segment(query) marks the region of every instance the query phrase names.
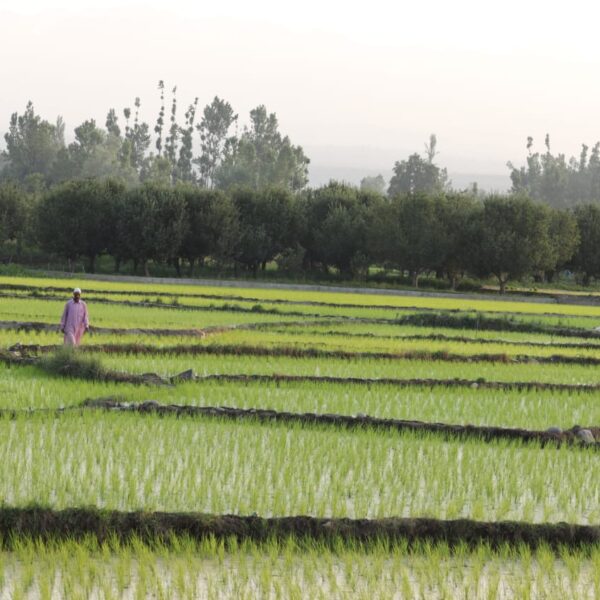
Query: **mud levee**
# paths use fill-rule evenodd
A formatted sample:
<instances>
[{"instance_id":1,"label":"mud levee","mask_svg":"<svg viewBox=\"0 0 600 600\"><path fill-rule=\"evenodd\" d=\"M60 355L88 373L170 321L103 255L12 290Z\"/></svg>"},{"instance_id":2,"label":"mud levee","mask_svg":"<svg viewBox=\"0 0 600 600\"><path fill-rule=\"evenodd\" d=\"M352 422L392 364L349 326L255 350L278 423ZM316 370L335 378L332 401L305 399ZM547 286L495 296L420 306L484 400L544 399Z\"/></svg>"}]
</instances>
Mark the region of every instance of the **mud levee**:
<instances>
[{"instance_id":1,"label":"mud levee","mask_svg":"<svg viewBox=\"0 0 600 600\"><path fill-rule=\"evenodd\" d=\"M9 546L20 539L52 540L77 539L92 536L101 543L113 539L125 542L135 538L151 543L159 540L168 544L171 538L182 536L196 540L212 537L226 542L230 540L264 542L274 539L283 540L290 538L333 544L343 543L367 545L384 541L391 543L404 542L411 544L426 542L447 544L451 547L466 545L470 547L486 544L493 548L505 546L526 546L534 548L544 545L556 550L563 548L582 548L600 544L600 527L562 523L550 524L536 524L520 522L481 522L464 519L449 521L423 518L350 519L344 518L327 519L308 516L290 516L275 518L263 518L256 516L218 515L194 513L139 512L100 511L94 508L70 508L58 511L41 508L5 508L0 508L0 535L3 545Z\"/></svg>"},{"instance_id":2,"label":"mud levee","mask_svg":"<svg viewBox=\"0 0 600 600\"><path fill-rule=\"evenodd\" d=\"M363 415L355 416L336 414L298 413L255 408L245 409L230 407L220 407L162 404L152 401L140 403L128 403L106 398L85 400L81 408L97 408L116 411L164 415L214 417L219 419L248 420L263 422L299 423L305 425L316 425L350 429L368 428L401 432L407 431L439 434L449 438L474 438L488 442L502 439L525 442L535 442L545 445L558 446L565 444L574 447L582 447L600 450L600 442L583 444L576 434L583 428L579 426L559 432L554 432L486 426L461 425L411 420L387 419ZM585 427L596 440L600 440L600 427Z\"/></svg>"},{"instance_id":3,"label":"mud levee","mask_svg":"<svg viewBox=\"0 0 600 600\"><path fill-rule=\"evenodd\" d=\"M432 351L419 350L399 352L327 350L311 347L285 346L258 346L247 344L213 344L209 345L185 344L158 347L153 345L134 343L116 344L96 344L80 347L79 352L139 355L185 355L189 356L210 355L305 358L338 359L352 361L368 359L369 360L436 361L462 363L482 362L489 363L520 364L574 364L584 366L600 366L600 357L560 355L541 356L517 354L493 353L457 354L444 351ZM57 345L19 345L12 348L17 348L23 353L31 354L52 352L62 347Z\"/></svg>"},{"instance_id":4,"label":"mud levee","mask_svg":"<svg viewBox=\"0 0 600 600\"><path fill-rule=\"evenodd\" d=\"M427 388L444 387L448 388L467 387L474 389L514 390L538 390L578 392L600 392L600 384L569 384L529 381L489 381L481 379L473 380L456 378L452 379L438 379L412 378L408 379L392 378L369 378L276 374L271 375L255 374L213 374L195 377L193 380L200 383L205 382L217 381L247 383L321 383L325 384L366 386L383 385L394 387L423 387Z\"/></svg>"}]
</instances>

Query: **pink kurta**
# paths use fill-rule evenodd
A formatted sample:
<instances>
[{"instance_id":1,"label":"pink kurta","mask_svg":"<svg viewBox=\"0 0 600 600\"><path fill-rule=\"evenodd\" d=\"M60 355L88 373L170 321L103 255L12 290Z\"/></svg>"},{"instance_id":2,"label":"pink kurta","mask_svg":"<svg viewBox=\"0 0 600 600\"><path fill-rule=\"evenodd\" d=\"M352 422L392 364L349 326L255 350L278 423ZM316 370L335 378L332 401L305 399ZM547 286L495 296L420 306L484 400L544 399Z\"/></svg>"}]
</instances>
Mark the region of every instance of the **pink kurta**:
<instances>
[{"instance_id":1,"label":"pink kurta","mask_svg":"<svg viewBox=\"0 0 600 600\"><path fill-rule=\"evenodd\" d=\"M66 303L60 323L61 329L64 330L64 345L78 346L85 331L89 325L87 306L82 300L76 302L72 299Z\"/></svg>"}]
</instances>

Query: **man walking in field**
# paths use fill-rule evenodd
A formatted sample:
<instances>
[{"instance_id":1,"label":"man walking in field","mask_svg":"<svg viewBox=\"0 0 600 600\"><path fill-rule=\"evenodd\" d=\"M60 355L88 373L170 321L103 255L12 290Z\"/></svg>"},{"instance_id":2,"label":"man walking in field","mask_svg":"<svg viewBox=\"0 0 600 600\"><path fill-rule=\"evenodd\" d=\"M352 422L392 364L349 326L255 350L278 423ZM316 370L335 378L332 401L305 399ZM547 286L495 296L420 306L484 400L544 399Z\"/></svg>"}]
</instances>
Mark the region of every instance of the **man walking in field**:
<instances>
[{"instance_id":1,"label":"man walking in field","mask_svg":"<svg viewBox=\"0 0 600 600\"><path fill-rule=\"evenodd\" d=\"M66 303L62 316L60 324L60 329L64 336L64 345L69 346L78 346L85 332L89 330L89 322L87 306L85 302L81 300L81 289L76 287L73 291L73 298Z\"/></svg>"}]
</instances>

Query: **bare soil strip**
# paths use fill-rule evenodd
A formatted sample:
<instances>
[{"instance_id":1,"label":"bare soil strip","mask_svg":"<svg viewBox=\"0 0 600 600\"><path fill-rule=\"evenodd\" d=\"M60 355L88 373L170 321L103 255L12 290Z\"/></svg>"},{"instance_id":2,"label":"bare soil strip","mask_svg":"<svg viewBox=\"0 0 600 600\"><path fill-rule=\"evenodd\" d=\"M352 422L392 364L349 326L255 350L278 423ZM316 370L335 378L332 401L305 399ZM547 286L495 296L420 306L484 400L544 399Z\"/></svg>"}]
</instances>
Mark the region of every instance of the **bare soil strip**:
<instances>
[{"instance_id":1,"label":"bare soil strip","mask_svg":"<svg viewBox=\"0 0 600 600\"><path fill-rule=\"evenodd\" d=\"M151 345L130 343L132 344L97 344L79 347L79 351L89 353L126 354L133 355L185 355L189 356L210 355L277 357L358 360L364 359L375 360L437 361L463 363L480 362L514 364L574 364L586 366L600 366L600 358L595 357L559 355L543 356L495 354L491 353L465 354L457 354L444 351L370 352L361 352L338 350L326 350L308 347L282 346L225 345L219 344L203 345L193 344L166 346L162 347ZM33 355L55 351L62 346L56 345L19 344L8 349L12 351L18 350L22 354Z\"/></svg>"},{"instance_id":2,"label":"bare soil strip","mask_svg":"<svg viewBox=\"0 0 600 600\"><path fill-rule=\"evenodd\" d=\"M274 422L329 426L351 429L371 428L381 430L423 432L440 434L450 438L475 438L487 442L504 439L558 446L563 444L600 450L600 442L584 443L577 434L583 429L587 429L596 440L600 440L600 427L585 427L575 426L571 429L560 432L555 432L484 426L458 425L410 420L386 419L363 415L352 416L336 414L298 413L278 411L266 409L245 409L230 407L193 406L171 404L167 405L152 401L140 403L129 403L110 398L87 399L81 406L85 408L96 408L114 411L164 415L214 417L219 419L250 420L269 423Z\"/></svg>"},{"instance_id":3,"label":"bare soil strip","mask_svg":"<svg viewBox=\"0 0 600 600\"><path fill-rule=\"evenodd\" d=\"M162 542L167 545L175 538L184 537L199 540L211 537L223 542L250 540L258 543L291 538L334 545L341 543L368 545L383 542L417 544L425 542L446 544L452 548L459 546L476 547L484 543L495 549L506 546L549 547L556 551L566 548L589 548L600 543L600 527L563 523L532 523L508 521L494 522L480 522L466 519L446 520L423 518L393 518L377 519L319 518L307 516L293 516L270 518L255 516L219 515L197 513L129 512L102 510L91 508L69 508L61 510L33 507L22 508L2 507L0 511L0 537L2 545L9 548L21 539L33 539L45 541L78 540L88 537L96 538L100 544L114 539L125 542L135 539L150 543Z\"/></svg>"}]
</instances>

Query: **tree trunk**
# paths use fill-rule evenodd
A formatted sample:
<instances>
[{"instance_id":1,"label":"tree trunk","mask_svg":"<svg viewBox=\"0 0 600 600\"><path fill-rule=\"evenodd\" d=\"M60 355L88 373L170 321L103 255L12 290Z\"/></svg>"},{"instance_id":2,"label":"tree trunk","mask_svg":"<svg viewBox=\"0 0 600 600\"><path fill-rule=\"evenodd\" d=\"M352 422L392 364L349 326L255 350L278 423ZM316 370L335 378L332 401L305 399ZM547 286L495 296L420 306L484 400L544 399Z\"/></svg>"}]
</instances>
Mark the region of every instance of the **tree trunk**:
<instances>
[{"instance_id":1,"label":"tree trunk","mask_svg":"<svg viewBox=\"0 0 600 600\"><path fill-rule=\"evenodd\" d=\"M455 291L457 287L458 277L454 272L450 277L451 289L453 291Z\"/></svg>"},{"instance_id":2,"label":"tree trunk","mask_svg":"<svg viewBox=\"0 0 600 600\"><path fill-rule=\"evenodd\" d=\"M418 288L418 284L419 274L417 270L411 272L412 282L412 286L416 288Z\"/></svg>"},{"instance_id":3,"label":"tree trunk","mask_svg":"<svg viewBox=\"0 0 600 600\"><path fill-rule=\"evenodd\" d=\"M90 273L95 273L95 265L96 257L94 256L90 256L89 259L88 269Z\"/></svg>"},{"instance_id":4,"label":"tree trunk","mask_svg":"<svg viewBox=\"0 0 600 600\"><path fill-rule=\"evenodd\" d=\"M267 262L265 261L263 261L261 265L261 269L263 272L266 271Z\"/></svg>"},{"instance_id":5,"label":"tree trunk","mask_svg":"<svg viewBox=\"0 0 600 600\"><path fill-rule=\"evenodd\" d=\"M189 272L189 277L193 277L194 268L195 260L194 258L189 258L189 267L188 274Z\"/></svg>"},{"instance_id":6,"label":"tree trunk","mask_svg":"<svg viewBox=\"0 0 600 600\"><path fill-rule=\"evenodd\" d=\"M114 260L114 271L117 273L119 273L121 264L121 258L119 257L115 257Z\"/></svg>"},{"instance_id":7,"label":"tree trunk","mask_svg":"<svg viewBox=\"0 0 600 600\"><path fill-rule=\"evenodd\" d=\"M174 259L174 264L176 271L177 277L181 277L181 268L179 256Z\"/></svg>"},{"instance_id":8,"label":"tree trunk","mask_svg":"<svg viewBox=\"0 0 600 600\"><path fill-rule=\"evenodd\" d=\"M504 295L506 292L506 288L507 280L500 277L499 280L500 292L498 292L502 295Z\"/></svg>"},{"instance_id":9,"label":"tree trunk","mask_svg":"<svg viewBox=\"0 0 600 600\"><path fill-rule=\"evenodd\" d=\"M148 264L148 261L144 261L144 274L147 278L148 277L150 276Z\"/></svg>"}]
</instances>

